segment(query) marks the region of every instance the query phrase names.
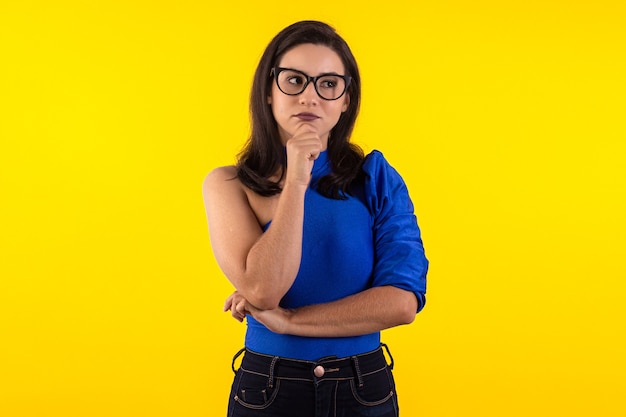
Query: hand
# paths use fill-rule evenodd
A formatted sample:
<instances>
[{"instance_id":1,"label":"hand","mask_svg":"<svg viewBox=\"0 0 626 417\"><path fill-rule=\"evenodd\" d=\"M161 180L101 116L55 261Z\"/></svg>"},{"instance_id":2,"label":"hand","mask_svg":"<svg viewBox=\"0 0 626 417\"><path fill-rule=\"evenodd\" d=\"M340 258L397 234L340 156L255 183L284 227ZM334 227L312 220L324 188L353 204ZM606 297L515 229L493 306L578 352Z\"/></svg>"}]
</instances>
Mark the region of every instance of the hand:
<instances>
[{"instance_id":1,"label":"hand","mask_svg":"<svg viewBox=\"0 0 626 417\"><path fill-rule=\"evenodd\" d=\"M309 184L314 161L319 155L322 149L322 142L314 125L303 123L296 130L293 136L286 142L287 156L287 167L286 182L294 183L307 186Z\"/></svg>"},{"instance_id":2,"label":"hand","mask_svg":"<svg viewBox=\"0 0 626 417\"><path fill-rule=\"evenodd\" d=\"M247 313L247 309L246 308L249 304L245 298L237 291L236 291L228 297L225 302L223 310L225 312L230 310L232 317L242 322Z\"/></svg>"},{"instance_id":3,"label":"hand","mask_svg":"<svg viewBox=\"0 0 626 417\"><path fill-rule=\"evenodd\" d=\"M278 308L270 310L262 310L255 307L251 304L237 291L236 291L228 297L225 302L223 311L231 311L231 316L241 322L248 314L264 325L270 330L276 333L286 333L289 320L294 311L278 307Z\"/></svg>"},{"instance_id":4,"label":"hand","mask_svg":"<svg viewBox=\"0 0 626 417\"><path fill-rule=\"evenodd\" d=\"M289 322L291 317L295 311L279 307L271 310L261 310L249 304L246 307L249 308L248 313L255 319L266 327L272 332L280 334L288 334Z\"/></svg>"}]
</instances>

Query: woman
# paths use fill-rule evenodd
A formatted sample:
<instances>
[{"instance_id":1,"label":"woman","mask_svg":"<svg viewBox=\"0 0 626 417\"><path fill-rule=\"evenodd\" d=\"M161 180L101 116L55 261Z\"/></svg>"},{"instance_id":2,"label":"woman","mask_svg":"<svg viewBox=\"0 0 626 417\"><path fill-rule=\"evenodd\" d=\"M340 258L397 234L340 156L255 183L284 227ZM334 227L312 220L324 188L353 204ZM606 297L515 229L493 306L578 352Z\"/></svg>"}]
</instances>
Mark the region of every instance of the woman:
<instances>
[{"instance_id":1,"label":"woman","mask_svg":"<svg viewBox=\"0 0 626 417\"><path fill-rule=\"evenodd\" d=\"M409 194L402 179L377 150L367 156L349 141L360 105L360 80L357 64L346 42L328 24L303 20L284 29L268 45L257 68L251 94L252 134L236 165L214 169L204 181L204 196L213 251L220 268L237 290L226 300L224 310L248 324L243 359L234 381L229 402L228 416L398 416L394 381L380 342L380 330L412 322L425 303L427 262Z\"/></svg>"}]
</instances>

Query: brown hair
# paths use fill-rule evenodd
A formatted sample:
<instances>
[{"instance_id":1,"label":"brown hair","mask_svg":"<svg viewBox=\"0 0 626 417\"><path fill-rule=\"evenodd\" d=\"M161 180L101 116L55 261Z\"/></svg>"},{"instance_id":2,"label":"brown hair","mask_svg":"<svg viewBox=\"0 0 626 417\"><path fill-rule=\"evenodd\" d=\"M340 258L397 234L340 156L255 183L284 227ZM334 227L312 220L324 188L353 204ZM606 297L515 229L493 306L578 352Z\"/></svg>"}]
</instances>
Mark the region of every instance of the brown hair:
<instances>
[{"instance_id":1,"label":"brown hair","mask_svg":"<svg viewBox=\"0 0 626 417\"><path fill-rule=\"evenodd\" d=\"M334 199L343 199L350 191L350 185L359 177L364 156L361 148L349 141L359 111L361 90L360 77L356 61L348 45L330 25L316 21L301 21L287 27L277 34L267 46L260 60L254 76L250 100L251 126L251 135L242 152L238 155L237 176L248 187L264 197L282 192L279 184L285 172L286 156L284 147L280 140L277 124L266 98L270 95L273 78L270 72L288 50L296 46L307 43L328 46L340 56L348 76L353 77L347 92L350 97L348 108L342 114L330 134L328 145L328 156L331 164L332 172L318 181L317 188L323 194ZM268 179L278 172L282 173L279 180L275 182Z\"/></svg>"}]
</instances>

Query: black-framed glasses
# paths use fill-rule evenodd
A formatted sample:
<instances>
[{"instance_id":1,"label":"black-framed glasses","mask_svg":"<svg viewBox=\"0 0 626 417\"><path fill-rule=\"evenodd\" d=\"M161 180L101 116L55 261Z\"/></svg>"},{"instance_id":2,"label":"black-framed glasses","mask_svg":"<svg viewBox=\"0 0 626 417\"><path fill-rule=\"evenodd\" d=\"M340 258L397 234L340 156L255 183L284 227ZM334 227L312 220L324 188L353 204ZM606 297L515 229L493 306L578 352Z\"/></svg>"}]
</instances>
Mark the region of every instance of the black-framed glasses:
<instances>
[{"instance_id":1,"label":"black-framed glasses","mask_svg":"<svg viewBox=\"0 0 626 417\"><path fill-rule=\"evenodd\" d=\"M301 71L293 69L280 67L273 67L269 75L274 76L277 86L282 93L293 96L298 95L305 91L311 81L319 97L325 100L336 100L343 96L351 82L352 77L333 73L326 73L313 77L308 75Z\"/></svg>"}]
</instances>

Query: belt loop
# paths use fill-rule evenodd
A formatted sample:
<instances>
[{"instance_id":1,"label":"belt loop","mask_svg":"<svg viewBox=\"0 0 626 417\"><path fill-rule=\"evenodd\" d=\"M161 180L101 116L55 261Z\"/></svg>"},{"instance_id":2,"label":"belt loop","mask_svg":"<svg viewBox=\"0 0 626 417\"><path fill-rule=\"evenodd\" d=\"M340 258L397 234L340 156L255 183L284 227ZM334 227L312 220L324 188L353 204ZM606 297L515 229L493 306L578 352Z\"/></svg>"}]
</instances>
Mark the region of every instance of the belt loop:
<instances>
[{"instance_id":1,"label":"belt loop","mask_svg":"<svg viewBox=\"0 0 626 417\"><path fill-rule=\"evenodd\" d=\"M353 361L354 366L356 371L358 383L359 388L363 387L363 379L361 373L361 371L359 365L358 357L356 356L352 356L351 358Z\"/></svg>"},{"instance_id":2,"label":"belt loop","mask_svg":"<svg viewBox=\"0 0 626 417\"><path fill-rule=\"evenodd\" d=\"M274 356L270 365L268 384L268 388L273 388L274 384L274 372L275 366L279 359L279 357L278 356Z\"/></svg>"},{"instance_id":3,"label":"belt loop","mask_svg":"<svg viewBox=\"0 0 626 417\"><path fill-rule=\"evenodd\" d=\"M232 369L235 374L237 373L237 370L235 370L235 362L238 357L247 349L245 347L243 348L237 352L233 358L231 366Z\"/></svg>"},{"instance_id":4,"label":"belt loop","mask_svg":"<svg viewBox=\"0 0 626 417\"><path fill-rule=\"evenodd\" d=\"M381 343L381 345L386 351L391 361L391 363L387 366L391 369L389 370L393 370L394 364L394 360L387 345L383 343Z\"/></svg>"}]
</instances>

